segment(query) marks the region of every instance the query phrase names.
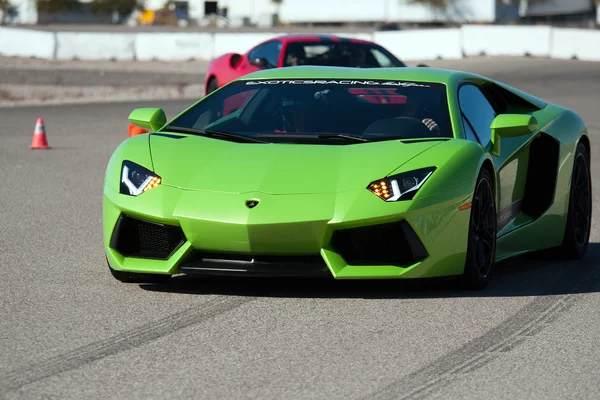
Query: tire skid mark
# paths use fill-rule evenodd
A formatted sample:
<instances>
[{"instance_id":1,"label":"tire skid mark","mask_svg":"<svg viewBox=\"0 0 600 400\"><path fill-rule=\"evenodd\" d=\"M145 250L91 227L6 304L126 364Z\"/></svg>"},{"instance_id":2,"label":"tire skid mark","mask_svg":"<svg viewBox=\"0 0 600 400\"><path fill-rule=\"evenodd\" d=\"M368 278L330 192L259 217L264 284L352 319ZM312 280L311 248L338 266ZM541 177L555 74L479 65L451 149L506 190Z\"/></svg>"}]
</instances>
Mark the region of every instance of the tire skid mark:
<instances>
[{"instance_id":1,"label":"tire skid mark","mask_svg":"<svg viewBox=\"0 0 600 400\"><path fill-rule=\"evenodd\" d=\"M558 284L545 296L537 297L503 322L482 335L470 341L461 347L439 358L428 365L390 384L381 390L364 398L387 399L418 399L431 395L456 380L456 375L466 375L488 364L501 355L513 349L538 333L554 322L574 305L582 296L577 294L552 294L556 293L566 293L560 289L565 287L565 282L571 293L578 293L584 286L593 285L600 279L600 271L590 263L583 266L577 266L587 272L575 273L571 270L566 272L567 277L559 280ZM569 277L572 283L568 285Z\"/></svg>"},{"instance_id":2,"label":"tire skid mark","mask_svg":"<svg viewBox=\"0 0 600 400\"><path fill-rule=\"evenodd\" d=\"M484 358L479 362L468 369L463 371L463 374L468 374L488 364L493 361L496 357L493 355L491 355Z\"/></svg>"},{"instance_id":3,"label":"tire skid mark","mask_svg":"<svg viewBox=\"0 0 600 400\"><path fill-rule=\"evenodd\" d=\"M466 370L471 368L473 365L477 365L482 360L488 356L484 352L476 357L470 360L458 367L454 369L451 373L454 374L459 374Z\"/></svg>"},{"instance_id":4,"label":"tire skid mark","mask_svg":"<svg viewBox=\"0 0 600 400\"><path fill-rule=\"evenodd\" d=\"M210 300L168 316L157 321L153 321L118 335L86 345L65 353L52 357L29 366L23 367L0 375L0 393L7 393L18 389L24 386L70 370L76 369L90 363L121 352L133 349L193 325L204 322L226 312L231 311L244 304L254 300L253 298L216 296Z\"/></svg>"},{"instance_id":5,"label":"tire skid mark","mask_svg":"<svg viewBox=\"0 0 600 400\"><path fill-rule=\"evenodd\" d=\"M435 394L435 387L431 385L427 386L424 386L415 392L411 398L413 400L417 400L427 398L432 398ZM452 378L451 376L447 376L441 379L444 386L451 383L452 382Z\"/></svg>"},{"instance_id":6,"label":"tire skid mark","mask_svg":"<svg viewBox=\"0 0 600 400\"><path fill-rule=\"evenodd\" d=\"M497 351L504 353L512 351L515 348L526 341L527 338L523 337L521 337L516 339L510 343L506 344Z\"/></svg>"}]
</instances>

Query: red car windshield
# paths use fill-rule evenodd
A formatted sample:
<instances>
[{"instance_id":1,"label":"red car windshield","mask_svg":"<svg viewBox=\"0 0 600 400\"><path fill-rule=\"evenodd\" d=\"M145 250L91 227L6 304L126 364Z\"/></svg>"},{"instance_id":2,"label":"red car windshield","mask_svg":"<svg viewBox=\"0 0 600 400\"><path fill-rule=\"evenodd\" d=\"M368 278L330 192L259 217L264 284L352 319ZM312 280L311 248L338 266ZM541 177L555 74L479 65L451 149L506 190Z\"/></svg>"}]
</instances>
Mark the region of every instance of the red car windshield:
<instances>
[{"instance_id":1,"label":"red car windshield","mask_svg":"<svg viewBox=\"0 0 600 400\"><path fill-rule=\"evenodd\" d=\"M332 136L345 137L350 141L366 141L446 137L453 137L448 108L445 84L434 83L393 81L359 81L333 79L323 80L265 80L237 81L208 96L172 122L165 130L204 134L208 131L227 133L269 142L324 143L330 144Z\"/></svg>"},{"instance_id":2,"label":"red car windshield","mask_svg":"<svg viewBox=\"0 0 600 400\"><path fill-rule=\"evenodd\" d=\"M380 46L362 43L344 42L291 42L286 47L284 57L284 66L296 66L305 65L355 67L362 68L399 67L405 67L405 64L399 60L389 52Z\"/></svg>"}]
</instances>

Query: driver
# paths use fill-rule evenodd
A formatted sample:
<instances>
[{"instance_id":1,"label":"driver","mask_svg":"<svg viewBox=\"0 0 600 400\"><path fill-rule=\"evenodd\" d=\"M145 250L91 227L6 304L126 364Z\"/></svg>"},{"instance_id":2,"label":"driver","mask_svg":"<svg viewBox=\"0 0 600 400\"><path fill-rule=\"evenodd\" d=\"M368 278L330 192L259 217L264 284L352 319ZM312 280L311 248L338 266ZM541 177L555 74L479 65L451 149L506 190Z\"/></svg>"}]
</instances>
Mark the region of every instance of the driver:
<instances>
[{"instance_id":1,"label":"driver","mask_svg":"<svg viewBox=\"0 0 600 400\"><path fill-rule=\"evenodd\" d=\"M288 50L286 55L285 64L287 66L297 66L303 64L306 57L306 55L303 47L301 46L290 44L288 46Z\"/></svg>"},{"instance_id":2,"label":"driver","mask_svg":"<svg viewBox=\"0 0 600 400\"><path fill-rule=\"evenodd\" d=\"M308 109L306 103L295 99L284 99L281 108L281 113L283 125L283 132L302 132L306 131L307 120L306 116Z\"/></svg>"},{"instance_id":3,"label":"driver","mask_svg":"<svg viewBox=\"0 0 600 400\"><path fill-rule=\"evenodd\" d=\"M365 68L367 65L367 56L366 51L365 49L361 47L357 47L356 49L352 49L352 51L350 57L350 64L349 66L357 68Z\"/></svg>"},{"instance_id":4,"label":"driver","mask_svg":"<svg viewBox=\"0 0 600 400\"><path fill-rule=\"evenodd\" d=\"M329 90L323 90L315 92L314 89L309 87L305 88L296 87L294 96L284 97L281 100L280 112L283 128L285 132L322 132L326 130L329 122L327 118L323 118L325 110L328 109L334 99L330 98L331 94Z\"/></svg>"}]
</instances>

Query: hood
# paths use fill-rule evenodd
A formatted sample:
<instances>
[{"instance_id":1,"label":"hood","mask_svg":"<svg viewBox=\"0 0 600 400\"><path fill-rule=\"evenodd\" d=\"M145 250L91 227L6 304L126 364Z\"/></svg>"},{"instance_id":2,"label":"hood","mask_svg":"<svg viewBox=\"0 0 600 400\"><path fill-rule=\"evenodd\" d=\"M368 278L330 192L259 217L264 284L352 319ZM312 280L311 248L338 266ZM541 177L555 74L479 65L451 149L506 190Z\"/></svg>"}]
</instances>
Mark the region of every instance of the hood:
<instances>
[{"instance_id":1,"label":"hood","mask_svg":"<svg viewBox=\"0 0 600 400\"><path fill-rule=\"evenodd\" d=\"M422 141L414 143L403 143L399 141L388 141L347 145L262 144L258 143L238 143L198 136L183 136L179 138L150 134L151 156L155 172L163 179L163 184L186 189L234 193L261 192L271 194L300 194L333 193L366 188L370 182L384 177L409 160L442 142L438 141Z\"/></svg>"}]
</instances>

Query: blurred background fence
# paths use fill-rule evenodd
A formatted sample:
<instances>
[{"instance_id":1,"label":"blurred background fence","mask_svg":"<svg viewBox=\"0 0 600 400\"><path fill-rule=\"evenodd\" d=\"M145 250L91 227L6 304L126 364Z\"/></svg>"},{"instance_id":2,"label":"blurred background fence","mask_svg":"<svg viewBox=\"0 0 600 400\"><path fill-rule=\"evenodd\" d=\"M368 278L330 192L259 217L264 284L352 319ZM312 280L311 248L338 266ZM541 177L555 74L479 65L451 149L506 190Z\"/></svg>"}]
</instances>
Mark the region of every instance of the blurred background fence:
<instances>
[{"instance_id":1,"label":"blurred background fence","mask_svg":"<svg viewBox=\"0 0 600 400\"><path fill-rule=\"evenodd\" d=\"M341 27L349 26L379 30L391 30L462 24L548 24L556 26L597 27L600 21L598 0L213 0L189 0L185 1L167 0L0 0L1 23L16 25L86 24L139 26L150 25L185 27L255 28L332 26Z\"/></svg>"},{"instance_id":2,"label":"blurred background fence","mask_svg":"<svg viewBox=\"0 0 600 400\"><path fill-rule=\"evenodd\" d=\"M403 60L459 59L466 56L485 55L530 56L600 61L600 35L597 0L280 0L222 0L216 1L108 0L0 0L5 26L0 27L0 55L65 60L162 60L167 61L208 60L225 53L243 53L260 42L285 33L329 33L376 41Z\"/></svg>"}]
</instances>

